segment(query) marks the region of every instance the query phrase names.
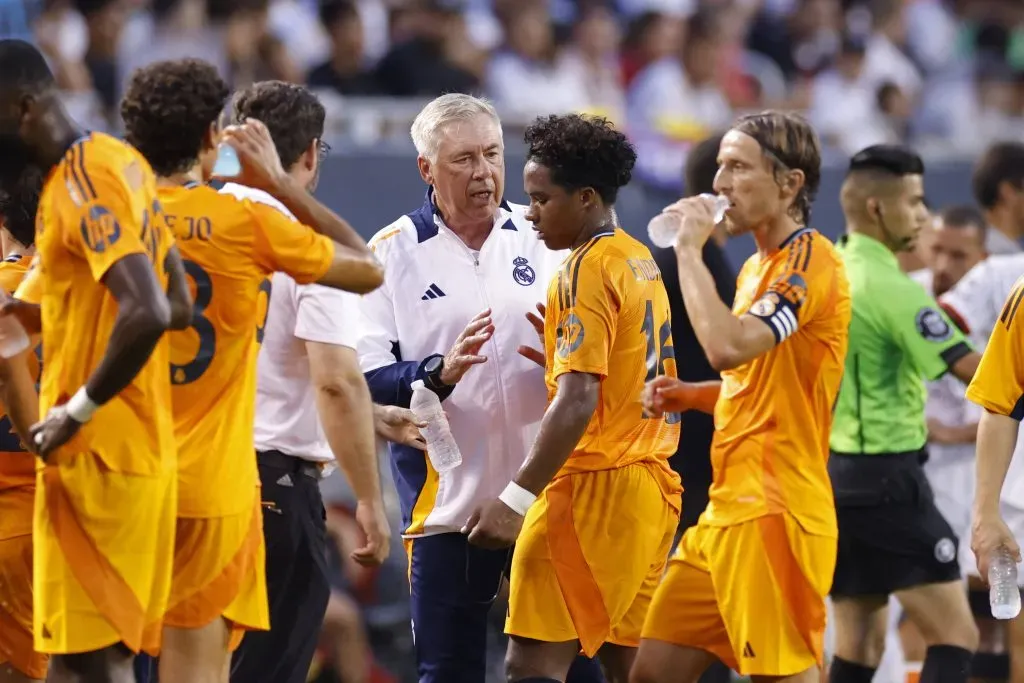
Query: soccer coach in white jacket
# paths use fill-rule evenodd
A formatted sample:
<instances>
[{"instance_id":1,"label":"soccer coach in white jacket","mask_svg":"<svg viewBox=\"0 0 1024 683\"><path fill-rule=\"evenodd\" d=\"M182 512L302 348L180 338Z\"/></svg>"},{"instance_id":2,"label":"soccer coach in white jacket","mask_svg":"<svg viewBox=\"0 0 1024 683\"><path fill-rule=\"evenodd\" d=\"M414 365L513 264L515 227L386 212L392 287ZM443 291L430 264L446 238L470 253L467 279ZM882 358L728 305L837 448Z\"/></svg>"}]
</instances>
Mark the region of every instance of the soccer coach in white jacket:
<instances>
[{"instance_id":1,"label":"soccer coach in white jacket","mask_svg":"<svg viewBox=\"0 0 1024 683\"><path fill-rule=\"evenodd\" d=\"M462 455L462 465L439 476L422 450L390 445L391 465L401 504L406 548L409 554L413 629L420 683L484 683L486 666L486 614L499 591L510 550L486 550L470 545L460 530L476 506L499 495L523 462L536 435L547 400L542 368L519 354L519 347L537 345L537 333L525 316L546 298L546 286L565 254L548 251L523 216L526 208L503 201L505 178L502 129L491 104L466 94L447 94L432 101L417 115L411 130L419 171L428 187L423 205L379 231L369 243L385 270L385 285L358 300L358 355L375 403L408 407L414 380L421 380L441 398Z\"/></svg>"}]
</instances>

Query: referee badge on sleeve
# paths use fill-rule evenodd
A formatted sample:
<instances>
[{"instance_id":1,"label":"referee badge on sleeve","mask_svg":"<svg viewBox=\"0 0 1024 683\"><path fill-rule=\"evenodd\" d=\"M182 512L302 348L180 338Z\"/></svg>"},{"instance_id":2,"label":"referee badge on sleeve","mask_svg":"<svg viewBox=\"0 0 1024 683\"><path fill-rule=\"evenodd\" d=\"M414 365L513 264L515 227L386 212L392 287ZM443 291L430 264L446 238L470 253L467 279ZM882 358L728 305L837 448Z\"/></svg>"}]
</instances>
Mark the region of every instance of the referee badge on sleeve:
<instances>
[{"instance_id":1,"label":"referee badge on sleeve","mask_svg":"<svg viewBox=\"0 0 1024 683\"><path fill-rule=\"evenodd\" d=\"M953 335L953 330L946 320L939 311L934 308L928 307L924 307L919 310L915 317L915 323L918 333L926 340L938 343L949 340Z\"/></svg>"}]
</instances>

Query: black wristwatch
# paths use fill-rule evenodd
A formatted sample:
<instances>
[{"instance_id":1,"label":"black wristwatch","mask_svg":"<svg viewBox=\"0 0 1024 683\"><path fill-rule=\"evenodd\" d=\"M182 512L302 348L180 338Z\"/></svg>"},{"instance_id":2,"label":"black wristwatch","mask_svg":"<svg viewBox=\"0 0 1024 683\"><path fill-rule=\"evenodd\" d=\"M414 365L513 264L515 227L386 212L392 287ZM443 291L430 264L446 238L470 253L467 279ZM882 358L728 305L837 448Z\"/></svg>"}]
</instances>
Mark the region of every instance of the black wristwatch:
<instances>
[{"instance_id":1,"label":"black wristwatch","mask_svg":"<svg viewBox=\"0 0 1024 683\"><path fill-rule=\"evenodd\" d=\"M447 388L447 385L440 379L444 368L444 357L440 355L435 355L426 360L423 367L425 375L425 385L435 391Z\"/></svg>"}]
</instances>

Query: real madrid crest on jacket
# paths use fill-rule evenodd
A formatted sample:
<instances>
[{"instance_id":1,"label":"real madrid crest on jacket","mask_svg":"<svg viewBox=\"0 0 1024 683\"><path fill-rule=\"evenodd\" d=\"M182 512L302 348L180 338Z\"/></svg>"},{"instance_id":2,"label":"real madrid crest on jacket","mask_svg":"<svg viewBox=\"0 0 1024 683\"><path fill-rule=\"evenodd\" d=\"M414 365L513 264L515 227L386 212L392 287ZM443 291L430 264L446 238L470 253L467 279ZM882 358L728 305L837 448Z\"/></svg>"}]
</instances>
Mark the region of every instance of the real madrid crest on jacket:
<instances>
[{"instance_id":1,"label":"real madrid crest on jacket","mask_svg":"<svg viewBox=\"0 0 1024 683\"><path fill-rule=\"evenodd\" d=\"M391 445L391 462L401 502L404 536L414 536L459 531L476 505L496 497L522 464L535 437L547 400L543 370L517 353L519 345L538 347L537 335L524 316L546 300L547 285L568 253L548 251L524 216L525 207L502 202L493 230L477 253L444 226L429 192L422 206L377 233L368 244L385 267L385 284L378 290L359 299L357 320L358 354L375 402L407 406L409 385L417 363L434 354L446 354L469 321L484 309L491 309L495 334L480 350L488 362L470 369L443 404L462 455L462 466L441 475L427 472L423 452Z\"/></svg>"}]
</instances>

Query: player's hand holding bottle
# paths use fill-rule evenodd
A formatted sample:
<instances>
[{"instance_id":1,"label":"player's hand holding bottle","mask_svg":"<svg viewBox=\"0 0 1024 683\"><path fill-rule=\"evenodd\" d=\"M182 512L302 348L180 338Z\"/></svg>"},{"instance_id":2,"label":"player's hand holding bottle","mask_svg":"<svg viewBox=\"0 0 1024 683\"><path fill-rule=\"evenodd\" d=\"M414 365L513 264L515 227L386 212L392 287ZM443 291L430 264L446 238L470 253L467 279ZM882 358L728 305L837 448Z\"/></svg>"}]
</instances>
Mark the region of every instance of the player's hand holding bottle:
<instances>
[{"instance_id":1,"label":"player's hand holding bottle","mask_svg":"<svg viewBox=\"0 0 1024 683\"><path fill-rule=\"evenodd\" d=\"M983 512L976 509L972 520L971 548L975 555L978 566L980 576L987 580L990 562L996 557L999 550L1004 547L1016 562L1021 562L1021 552L1017 541L997 510Z\"/></svg>"},{"instance_id":2,"label":"player's hand holding bottle","mask_svg":"<svg viewBox=\"0 0 1024 683\"><path fill-rule=\"evenodd\" d=\"M236 152L241 169L238 175L225 179L265 191L277 197L288 177L266 125L256 119L247 119L243 124L228 126L222 132L221 144L230 145Z\"/></svg>"},{"instance_id":3,"label":"player's hand holding bottle","mask_svg":"<svg viewBox=\"0 0 1024 683\"><path fill-rule=\"evenodd\" d=\"M680 222L675 241L675 248L692 248L701 249L714 230L716 223L716 214L721 212L720 200L713 195L701 195L680 200L663 210L663 214L677 218Z\"/></svg>"}]
</instances>

